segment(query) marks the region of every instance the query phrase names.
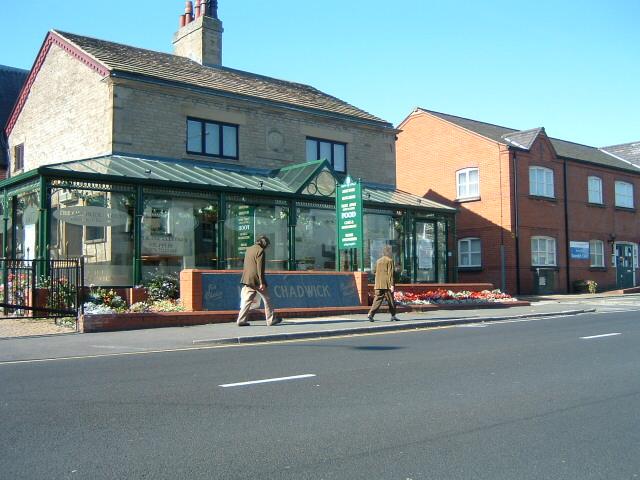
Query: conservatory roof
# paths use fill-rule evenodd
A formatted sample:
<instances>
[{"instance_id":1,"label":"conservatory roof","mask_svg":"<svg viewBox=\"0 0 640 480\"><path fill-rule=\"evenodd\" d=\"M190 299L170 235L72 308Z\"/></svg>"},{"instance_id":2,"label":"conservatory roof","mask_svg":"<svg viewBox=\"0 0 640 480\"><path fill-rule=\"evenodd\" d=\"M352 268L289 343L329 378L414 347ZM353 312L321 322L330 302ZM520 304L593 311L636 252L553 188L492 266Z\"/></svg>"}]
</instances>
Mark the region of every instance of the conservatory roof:
<instances>
[{"instance_id":1,"label":"conservatory roof","mask_svg":"<svg viewBox=\"0 0 640 480\"><path fill-rule=\"evenodd\" d=\"M325 186L328 171L334 181L340 181L326 160L306 162L274 170L252 168L209 162L135 157L120 155L104 156L44 166L37 169L30 176L37 174L57 178L70 178L76 180L170 186L176 188L209 189L246 193L306 197L310 200L335 197L334 192L327 195L311 194L308 186L316 181L320 175L325 175ZM397 189L389 185L379 185L363 182L363 201L370 206L405 207L449 213L455 213L456 209ZM18 182L19 176L1 182L0 186L6 186Z\"/></svg>"}]
</instances>

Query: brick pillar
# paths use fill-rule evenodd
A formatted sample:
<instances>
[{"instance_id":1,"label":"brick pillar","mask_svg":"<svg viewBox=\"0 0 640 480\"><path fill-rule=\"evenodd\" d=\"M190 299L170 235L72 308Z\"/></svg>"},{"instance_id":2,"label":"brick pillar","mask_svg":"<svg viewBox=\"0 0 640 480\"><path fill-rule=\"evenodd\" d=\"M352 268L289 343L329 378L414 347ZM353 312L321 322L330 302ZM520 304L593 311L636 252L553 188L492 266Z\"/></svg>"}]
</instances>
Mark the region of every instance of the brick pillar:
<instances>
[{"instance_id":1,"label":"brick pillar","mask_svg":"<svg viewBox=\"0 0 640 480\"><path fill-rule=\"evenodd\" d=\"M353 272L358 293L361 305L364 306L368 306L369 302L368 280L368 272Z\"/></svg>"},{"instance_id":2,"label":"brick pillar","mask_svg":"<svg viewBox=\"0 0 640 480\"><path fill-rule=\"evenodd\" d=\"M186 311L203 311L202 304L202 275L200 271L188 269L180 271L180 290L181 302Z\"/></svg>"}]
</instances>

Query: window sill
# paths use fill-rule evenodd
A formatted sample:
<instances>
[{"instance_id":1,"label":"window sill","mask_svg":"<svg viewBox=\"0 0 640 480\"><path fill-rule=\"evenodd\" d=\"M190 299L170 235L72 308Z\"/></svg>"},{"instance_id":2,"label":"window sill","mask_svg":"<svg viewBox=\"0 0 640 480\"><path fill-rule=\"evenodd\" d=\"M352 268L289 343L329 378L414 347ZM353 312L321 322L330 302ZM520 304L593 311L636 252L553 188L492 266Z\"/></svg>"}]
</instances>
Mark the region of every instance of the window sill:
<instances>
[{"instance_id":1,"label":"window sill","mask_svg":"<svg viewBox=\"0 0 640 480\"><path fill-rule=\"evenodd\" d=\"M635 213L636 212L636 208L625 207L619 206L615 206L615 210L627 212L631 213Z\"/></svg>"},{"instance_id":2,"label":"window sill","mask_svg":"<svg viewBox=\"0 0 640 480\"><path fill-rule=\"evenodd\" d=\"M238 161L239 157L222 156L203 153L186 152L186 160L190 160L197 159L202 160L202 159L214 161Z\"/></svg>"},{"instance_id":3,"label":"window sill","mask_svg":"<svg viewBox=\"0 0 640 480\"><path fill-rule=\"evenodd\" d=\"M539 200L546 201L554 203L556 203L558 202L557 198L553 197L551 197L536 195L529 194L529 198L533 200Z\"/></svg>"},{"instance_id":4,"label":"window sill","mask_svg":"<svg viewBox=\"0 0 640 480\"><path fill-rule=\"evenodd\" d=\"M598 272L605 272L607 271L607 267L602 267L590 266L589 269L589 271Z\"/></svg>"},{"instance_id":5,"label":"window sill","mask_svg":"<svg viewBox=\"0 0 640 480\"><path fill-rule=\"evenodd\" d=\"M88 245L93 244L97 244L106 243L106 239L96 239L94 240L85 240L85 242L84 243Z\"/></svg>"},{"instance_id":6,"label":"window sill","mask_svg":"<svg viewBox=\"0 0 640 480\"><path fill-rule=\"evenodd\" d=\"M458 271L461 272L479 272L483 271L483 267L481 266L466 266L462 267L458 266Z\"/></svg>"},{"instance_id":7,"label":"window sill","mask_svg":"<svg viewBox=\"0 0 640 480\"><path fill-rule=\"evenodd\" d=\"M531 271L544 270L551 270L558 271L561 269L557 266L548 265L544 266L531 266Z\"/></svg>"},{"instance_id":8,"label":"window sill","mask_svg":"<svg viewBox=\"0 0 640 480\"><path fill-rule=\"evenodd\" d=\"M460 203L473 202L482 200L480 196L475 196L473 197L465 197L457 198L456 197L455 202Z\"/></svg>"},{"instance_id":9,"label":"window sill","mask_svg":"<svg viewBox=\"0 0 640 480\"><path fill-rule=\"evenodd\" d=\"M599 203L587 202L587 206L591 207L600 208L606 208L606 205L602 203Z\"/></svg>"}]
</instances>

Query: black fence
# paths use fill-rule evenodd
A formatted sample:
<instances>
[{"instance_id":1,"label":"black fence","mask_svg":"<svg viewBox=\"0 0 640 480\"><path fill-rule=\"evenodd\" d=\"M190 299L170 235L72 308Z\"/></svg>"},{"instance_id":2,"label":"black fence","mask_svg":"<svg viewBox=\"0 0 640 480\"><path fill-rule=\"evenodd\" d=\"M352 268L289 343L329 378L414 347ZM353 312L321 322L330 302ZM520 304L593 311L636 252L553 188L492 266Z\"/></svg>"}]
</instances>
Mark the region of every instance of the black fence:
<instances>
[{"instance_id":1,"label":"black fence","mask_svg":"<svg viewBox=\"0 0 640 480\"><path fill-rule=\"evenodd\" d=\"M0 274L2 278L2 283L0 295L0 308L4 309L4 317L27 317L40 318L77 317L82 305L84 290L84 264L82 258L73 258L58 260L46 260L34 259L30 260L1 258L0 263Z\"/></svg>"}]
</instances>

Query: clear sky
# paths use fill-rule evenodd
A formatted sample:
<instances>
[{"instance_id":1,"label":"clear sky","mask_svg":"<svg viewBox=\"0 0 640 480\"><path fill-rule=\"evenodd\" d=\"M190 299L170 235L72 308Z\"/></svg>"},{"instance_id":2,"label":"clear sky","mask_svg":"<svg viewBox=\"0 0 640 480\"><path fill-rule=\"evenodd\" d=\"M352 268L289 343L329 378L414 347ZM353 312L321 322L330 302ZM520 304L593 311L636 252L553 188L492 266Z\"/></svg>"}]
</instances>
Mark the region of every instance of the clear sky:
<instances>
[{"instance_id":1,"label":"clear sky","mask_svg":"<svg viewBox=\"0 0 640 480\"><path fill-rule=\"evenodd\" d=\"M286 0L219 0L219 16L225 28L223 40L223 64L229 67L311 85L398 125L416 106L519 129L544 126L550 136L595 146L601 146L640 140L640 0L543 0L533 1L473 0L336 0L314 1ZM53 28L160 51L171 52L171 40L185 3L180 0L31 0L23 2L0 0L0 64L30 69L47 31Z\"/></svg>"}]
</instances>

